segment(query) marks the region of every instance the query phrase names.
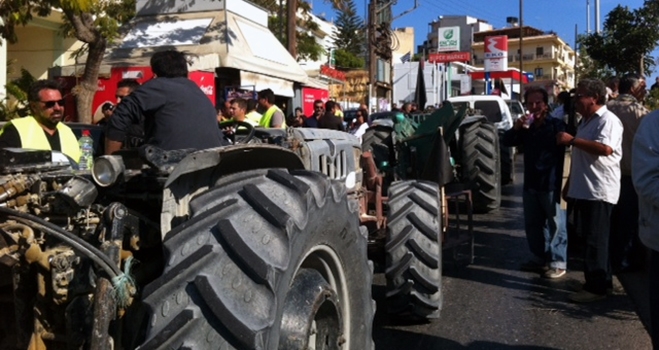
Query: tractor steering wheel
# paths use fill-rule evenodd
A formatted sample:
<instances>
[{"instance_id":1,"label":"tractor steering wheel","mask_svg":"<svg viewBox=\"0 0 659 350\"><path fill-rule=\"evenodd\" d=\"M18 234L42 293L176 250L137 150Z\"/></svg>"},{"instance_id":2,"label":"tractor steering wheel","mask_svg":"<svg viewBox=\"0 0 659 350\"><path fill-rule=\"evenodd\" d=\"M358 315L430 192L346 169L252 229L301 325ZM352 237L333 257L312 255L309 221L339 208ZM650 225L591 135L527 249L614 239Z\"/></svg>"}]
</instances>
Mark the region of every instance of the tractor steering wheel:
<instances>
[{"instance_id":1,"label":"tractor steering wheel","mask_svg":"<svg viewBox=\"0 0 659 350\"><path fill-rule=\"evenodd\" d=\"M248 143L254 138L255 132L255 127L251 124L244 121L226 121L218 123L220 130L224 131L224 130L228 128L232 128L233 132L229 134L224 134L235 144L244 144ZM237 142L236 137L236 132L238 129L238 127L243 127L247 129L247 135L241 138Z\"/></svg>"}]
</instances>

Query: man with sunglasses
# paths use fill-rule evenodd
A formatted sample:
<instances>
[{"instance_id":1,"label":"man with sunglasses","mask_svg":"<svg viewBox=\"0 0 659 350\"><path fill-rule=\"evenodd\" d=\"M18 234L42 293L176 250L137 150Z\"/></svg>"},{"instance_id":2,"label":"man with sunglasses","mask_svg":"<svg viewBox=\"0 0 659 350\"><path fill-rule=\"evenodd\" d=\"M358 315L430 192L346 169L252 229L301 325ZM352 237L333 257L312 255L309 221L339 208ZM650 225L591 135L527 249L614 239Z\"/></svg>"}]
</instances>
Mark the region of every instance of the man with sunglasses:
<instances>
[{"instance_id":1,"label":"man with sunglasses","mask_svg":"<svg viewBox=\"0 0 659 350\"><path fill-rule=\"evenodd\" d=\"M304 118L302 127L318 128L318 119L323 115L324 111L324 105L322 100L318 99L316 100L315 100L313 105L314 107L314 111L312 115L306 118Z\"/></svg>"},{"instance_id":2,"label":"man with sunglasses","mask_svg":"<svg viewBox=\"0 0 659 350\"><path fill-rule=\"evenodd\" d=\"M77 138L69 127L62 123L64 116L64 103L59 83L53 80L39 80L32 85L28 93L29 106L33 115L12 120L0 130L0 148L12 147L32 149L60 151L78 163L80 156L80 150Z\"/></svg>"}]
</instances>

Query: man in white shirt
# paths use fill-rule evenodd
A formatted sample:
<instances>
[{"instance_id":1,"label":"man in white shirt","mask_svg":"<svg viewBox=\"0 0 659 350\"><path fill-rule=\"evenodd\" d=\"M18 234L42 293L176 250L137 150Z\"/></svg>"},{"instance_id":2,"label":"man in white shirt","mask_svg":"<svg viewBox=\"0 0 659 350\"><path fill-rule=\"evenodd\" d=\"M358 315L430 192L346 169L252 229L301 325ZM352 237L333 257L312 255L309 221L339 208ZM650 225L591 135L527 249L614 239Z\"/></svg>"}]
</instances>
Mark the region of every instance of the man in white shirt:
<instances>
[{"instance_id":1,"label":"man in white shirt","mask_svg":"<svg viewBox=\"0 0 659 350\"><path fill-rule=\"evenodd\" d=\"M557 135L558 144L572 146L571 170L569 179L563 191L564 196L574 199L574 212L576 224L586 239L585 274L586 283L581 291L570 295L569 299L575 302L590 302L604 299L611 284L611 274L608 254L611 216L612 209L619 199L620 187L623 125L618 117L606 108L606 86L599 80L584 79L578 83L575 109L584 117L575 136L562 132Z\"/></svg>"}]
</instances>

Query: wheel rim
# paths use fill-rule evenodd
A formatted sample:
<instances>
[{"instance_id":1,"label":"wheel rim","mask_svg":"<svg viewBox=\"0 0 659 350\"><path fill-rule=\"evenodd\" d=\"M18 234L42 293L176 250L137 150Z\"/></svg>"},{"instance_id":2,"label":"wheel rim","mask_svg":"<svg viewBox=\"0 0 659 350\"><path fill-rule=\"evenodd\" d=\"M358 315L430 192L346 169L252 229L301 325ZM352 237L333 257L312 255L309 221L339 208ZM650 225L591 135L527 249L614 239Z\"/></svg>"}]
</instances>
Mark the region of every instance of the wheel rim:
<instances>
[{"instance_id":1,"label":"wheel rim","mask_svg":"<svg viewBox=\"0 0 659 350\"><path fill-rule=\"evenodd\" d=\"M323 349L350 348L350 342L349 331L350 327L349 298L345 276L338 256L331 248L323 245L316 247L305 256L297 270L284 304L284 311L282 316L279 349L311 349L318 350Z\"/></svg>"}]
</instances>

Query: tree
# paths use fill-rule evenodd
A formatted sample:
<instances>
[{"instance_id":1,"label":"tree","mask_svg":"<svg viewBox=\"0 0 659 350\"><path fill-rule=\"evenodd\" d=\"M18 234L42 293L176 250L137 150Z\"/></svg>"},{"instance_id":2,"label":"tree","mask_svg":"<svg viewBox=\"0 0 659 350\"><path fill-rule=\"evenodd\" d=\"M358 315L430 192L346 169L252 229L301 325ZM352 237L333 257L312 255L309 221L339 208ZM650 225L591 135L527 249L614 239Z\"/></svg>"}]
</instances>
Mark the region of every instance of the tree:
<instances>
[{"instance_id":1,"label":"tree","mask_svg":"<svg viewBox=\"0 0 659 350\"><path fill-rule=\"evenodd\" d=\"M338 50L343 50L357 57L362 56L365 45L365 34L363 21L357 14L356 4L355 4L354 0L346 0L345 5L342 9L337 10L338 14L338 17L335 24L337 28L334 34L335 46Z\"/></svg>"},{"instance_id":2,"label":"tree","mask_svg":"<svg viewBox=\"0 0 659 350\"><path fill-rule=\"evenodd\" d=\"M46 17L55 9L61 10L64 20L63 33L67 36L74 37L85 44L83 50L87 53L84 71L74 92L76 100L78 117L81 122L92 123L92 101L98 85L98 75L106 47L117 35L117 30L120 24L126 22L134 16L135 6L135 0L114 1L96 0L2 0L0 4L0 15L4 20L4 25L0 26L0 35L12 43L16 43L18 39L15 30L16 25L26 25L36 17Z\"/></svg>"},{"instance_id":3,"label":"tree","mask_svg":"<svg viewBox=\"0 0 659 350\"><path fill-rule=\"evenodd\" d=\"M576 70L576 75L578 80L585 79L597 79L605 81L607 78L615 75L614 71L602 63L591 58L586 51L583 45L580 45L578 52ZM583 36L578 39L579 44L584 37Z\"/></svg>"},{"instance_id":4,"label":"tree","mask_svg":"<svg viewBox=\"0 0 659 350\"><path fill-rule=\"evenodd\" d=\"M363 68L365 64L364 59L355 55L352 53L342 49L336 49L334 52L335 64L337 68L342 70Z\"/></svg>"},{"instance_id":5,"label":"tree","mask_svg":"<svg viewBox=\"0 0 659 350\"><path fill-rule=\"evenodd\" d=\"M642 7L633 11L628 8L619 5L608 14L604 26L604 31L587 35L582 39L582 44L588 55L602 67L615 71L619 75L631 72L636 72L643 74L647 71L651 71L655 64L649 54L656 46L659 39L659 33L656 29L659 24L659 4L654 0L646 0Z\"/></svg>"}]
</instances>

